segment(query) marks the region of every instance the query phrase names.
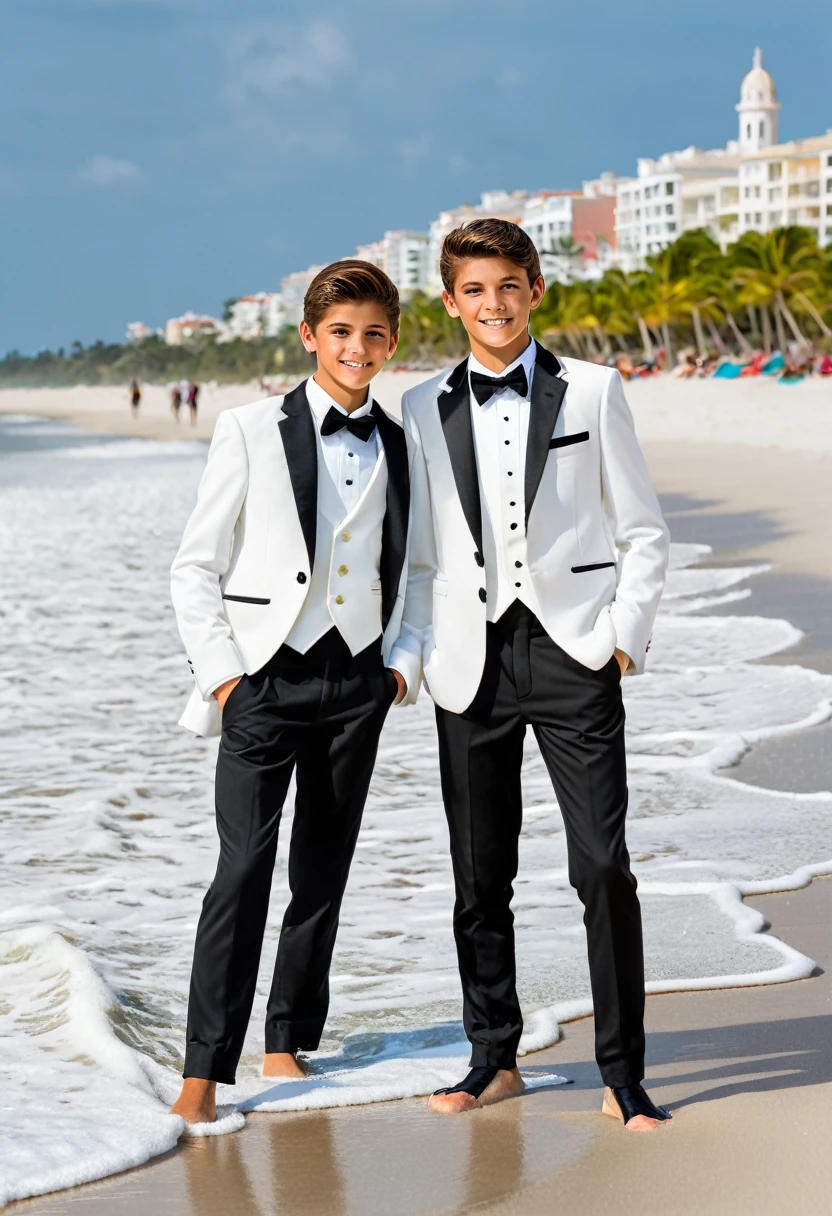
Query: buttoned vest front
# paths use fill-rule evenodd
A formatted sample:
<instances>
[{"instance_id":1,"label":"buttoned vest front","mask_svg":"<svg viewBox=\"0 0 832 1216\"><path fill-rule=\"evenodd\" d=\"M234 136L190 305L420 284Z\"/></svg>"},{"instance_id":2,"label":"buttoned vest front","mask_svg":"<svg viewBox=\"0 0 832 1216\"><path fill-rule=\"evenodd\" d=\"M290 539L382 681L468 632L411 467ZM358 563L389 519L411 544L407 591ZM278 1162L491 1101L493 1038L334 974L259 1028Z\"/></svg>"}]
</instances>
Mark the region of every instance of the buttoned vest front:
<instances>
[{"instance_id":1,"label":"buttoned vest front","mask_svg":"<svg viewBox=\"0 0 832 1216\"><path fill-rule=\"evenodd\" d=\"M381 452L368 485L353 510L345 515L343 502L319 449L315 559L309 589L302 608L286 639L287 646L304 653L335 625L353 655L358 654L382 634L382 604L380 564L388 478L386 457L381 443Z\"/></svg>"}]
</instances>

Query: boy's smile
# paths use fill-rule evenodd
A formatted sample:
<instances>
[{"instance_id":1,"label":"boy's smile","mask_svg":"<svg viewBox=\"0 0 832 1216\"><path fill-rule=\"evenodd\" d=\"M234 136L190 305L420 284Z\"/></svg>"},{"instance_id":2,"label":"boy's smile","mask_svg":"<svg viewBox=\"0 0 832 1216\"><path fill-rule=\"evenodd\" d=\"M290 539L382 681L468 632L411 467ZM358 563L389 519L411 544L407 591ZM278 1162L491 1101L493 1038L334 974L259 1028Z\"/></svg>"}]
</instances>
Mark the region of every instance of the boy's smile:
<instances>
[{"instance_id":1,"label":"boy's smile","mask_svg":"<svg viewBox=\"0 0 832 1216\"><path fill-rule=\"evenodd\" d=\"M343 302L329 308L314 330L304 321L300 324L300 334L307 351L316 355L318 365L314 378L330 397L349 412L362 406L367 401L367 387L395 351L399 334L392 332L389 319L381 305L371 302Z\"/></svg>"},{"instance_id":2,"label":"boy's smile","mask_svg":"<svg viewBox=\"0 0 832 1216\"><path fill-rule=\"evenodd\" d=\"M449 315L460 317L469 337L473 354L485 367L500 373L515 360L529 342L528 328L530 311L539 304L546 288L541 276L532 285L524 268L507 259L499 257L468 258L459 266L453 293L443 292L443 300Z\"/></svg>"}]
</instances>

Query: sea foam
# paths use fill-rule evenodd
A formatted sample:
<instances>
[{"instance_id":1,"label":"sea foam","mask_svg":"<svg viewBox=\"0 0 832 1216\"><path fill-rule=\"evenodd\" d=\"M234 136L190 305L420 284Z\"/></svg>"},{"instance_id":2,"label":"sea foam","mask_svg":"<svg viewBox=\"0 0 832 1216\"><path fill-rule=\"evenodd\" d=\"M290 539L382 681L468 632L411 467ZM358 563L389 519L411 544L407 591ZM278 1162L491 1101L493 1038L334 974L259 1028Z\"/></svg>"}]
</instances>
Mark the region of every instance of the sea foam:
<instances>
[{"instance_id":1,"label":"sea foam","mask_svg":"<svg viewBox=\"0 0 832 1216\"><path fill-rule=\"evenodd\" d=\"M0 1135L0 1198L6 1201L78 1183L130 1167L173 1146L184 1127L167 1109L179 1086L193 932L218 853L211 794L215 746L175 727L191 681L170 606L167 574L204 463L204 448L81 442L26 452L19 446L28 422L15 422L16 452L1 459L0 560L4 569L0 809L5 844L0 860L0 1075L6 1119ZM784 981L810 974L814 963L768 933L741 896L796 887L832 869L832 795L767 791L733 781L720 769L766 738L826 720L832 712L832 679L799 666L755 662L789 647L801 635L790 623L757 616L708 616L709 608L749 598L760 566L708 569L708 546L676 546L646 676L624 679L632 792L628 839L642 899L649 991ZM438 779L433 707L424 695L415 707L391 712L385 731L341 919L326 1039L305 1082L266 1083L259 1074L264 1006L287 889L286 867L292 796L282 831L256 1005L236 1087L220 1087L225 1117L214 1133L241 1127L244 1111L301 1109L409 1097L458 1080L467 1063L451 924L453 887ZM530 735L523 775L524 822L515 899L519 990L527 1014L524 1053L556 1043L561 1023L590 1011L582 911L568 882L563 825L546 770Z\"/></svg>"}]
</instances>

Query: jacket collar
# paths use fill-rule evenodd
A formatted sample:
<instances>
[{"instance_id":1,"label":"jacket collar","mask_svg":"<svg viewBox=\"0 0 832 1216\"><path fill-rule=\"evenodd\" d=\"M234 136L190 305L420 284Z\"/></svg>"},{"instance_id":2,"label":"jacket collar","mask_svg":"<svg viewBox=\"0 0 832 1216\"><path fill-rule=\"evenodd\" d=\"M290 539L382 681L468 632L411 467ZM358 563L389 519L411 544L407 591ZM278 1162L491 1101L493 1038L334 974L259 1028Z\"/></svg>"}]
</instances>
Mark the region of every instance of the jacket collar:
<instances>
[{"instance_id":1,"label":"jacket collar","mask_svg":"<svg viewBox=\"0 0 832 1216\"><path fill-rule=\"evenodd\" d=\"M460 502L479 555L482 551L482 513L471 414L468 374L468 361L467 357L451 371L441 386L437 403ZM527 524L549 453L549 444L566 390L563 365L553 354L535 341L535 369L532 385L524 486Z\"/></svg>"}]
</instances>

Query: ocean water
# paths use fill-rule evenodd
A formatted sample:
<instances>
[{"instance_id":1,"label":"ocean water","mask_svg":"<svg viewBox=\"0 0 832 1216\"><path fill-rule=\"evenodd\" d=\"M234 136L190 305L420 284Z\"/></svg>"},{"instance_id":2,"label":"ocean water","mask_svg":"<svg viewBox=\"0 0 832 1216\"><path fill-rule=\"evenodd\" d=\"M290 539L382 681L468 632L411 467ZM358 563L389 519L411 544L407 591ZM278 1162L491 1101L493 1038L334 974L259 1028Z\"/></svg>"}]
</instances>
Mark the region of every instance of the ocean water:
<instances>
[{"instance_id":1,"label":"ocean water","mask_svg":"<svg viewBox=\"0 0 832 1216\"><path fill-rule=\"evenodd\" d=\"M22 416L0 419L0 624L0 826L0 1203L127 1169L173 1146L184 1128L165 1108L178 1090L192 944L202 898L217 860L211 781L216 746L175 725L191 683L168 597L168 571L205 460L203 444L106 440ZM781 981L808 975L814 963L768 934L741 895L798 886L832 868L832 795L771 792L733 782L720 771L758 741L832 717L832 679L802 667L755 663L791 645L800 634L788 622L752 616L711 616L708 609L751 597L758 567L708 568L708 546L676 545L646 676L625 681L632 799L628 837L643 904L650 991ZM222 1087L223 1118L214 1133L242 1127L245 1110L341 1105L418 1094L459 1079L466 1063L450 917L453 896L430 701L423 696L416 707L390 713L343 910L332 980L333 1002L326 1040L305 1082L266 1083L259 1077L263 1012L286 893L286 848L291 826L291 795L278 859L257 1001L237 1087ZM524 771L525 818L515 902L520 990L527 1016L524 1051L555 1043L560 1022L587 1013L589 988L581 910L567 880L563 830L556 801L531 736Z\"/></svg>"}]
</instances>

